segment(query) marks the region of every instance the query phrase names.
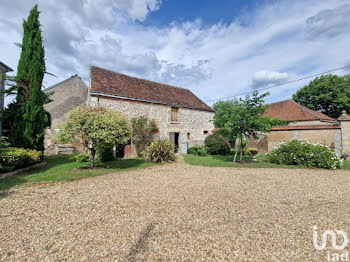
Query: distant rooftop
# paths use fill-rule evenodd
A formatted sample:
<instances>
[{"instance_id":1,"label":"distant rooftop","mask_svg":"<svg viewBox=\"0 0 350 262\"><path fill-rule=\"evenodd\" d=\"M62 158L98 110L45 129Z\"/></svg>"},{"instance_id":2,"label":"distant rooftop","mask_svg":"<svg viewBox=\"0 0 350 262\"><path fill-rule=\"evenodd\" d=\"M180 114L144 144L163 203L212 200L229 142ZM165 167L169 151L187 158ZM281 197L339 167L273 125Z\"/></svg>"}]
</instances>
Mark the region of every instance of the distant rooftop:
<instances>
[{"instance_id":1,"label":"distant rooftop","mask_svg":"<svg viewBox=\"0 0 350 262\"><path fill-rule=\"evenodd\" d=\"M81 78L76 74L66 79L51 86L42 90L44 92L48 91L64 83L77 77Z\"/></svg>"},{"instance_id":2,"label":"distant rooftop","mask_svg":"<svg viewBox=\"0 0 350 262\"><path fill-rule=\"evenodd\" d=\"M269 104L264 116L268 116L274 118L278 118L282 120L291 121L308 121L317 120L332 121L336 120L322 113L308 108L299 104L292 100L285 100L278 102Z\"/></svg>"},{"instance_id":3,"label":"distant rooftop","mask_svg":"<svg viewBox=\"0 0 350 262\"><path fill-rule=\"evenodd\" d=\"M5 68L6 72L5 70L5 74L7 72L11 72L14 70L2 62L0 60L0 65Z\"/></svg>"}]
</instances>

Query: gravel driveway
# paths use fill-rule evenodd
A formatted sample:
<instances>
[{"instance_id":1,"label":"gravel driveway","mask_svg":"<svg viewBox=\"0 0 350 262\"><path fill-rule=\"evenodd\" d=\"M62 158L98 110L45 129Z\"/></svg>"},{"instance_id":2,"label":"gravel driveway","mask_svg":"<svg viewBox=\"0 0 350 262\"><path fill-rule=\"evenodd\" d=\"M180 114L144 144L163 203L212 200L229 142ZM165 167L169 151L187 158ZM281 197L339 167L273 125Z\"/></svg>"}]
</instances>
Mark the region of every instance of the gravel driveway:
<instances>
[{"instance_id":1,"label":"gravel driveway","mask_svg":"<svg viewBox=\"0 0 350 262\"><path fill-rule=\"evenodd\" d=\"M151 261L178 260L196 261L202 260L261 261L327 261L327 249L320 251L315 250L312 243L313 225L317 225L320 236L325 229L339 229L345 231L350 235L350 171L214 168L191 166L181 163L176 163L144 169L66 182L61 182L14 189L0 195L0 261L126 261L147 260Z\"/></svg>"}]
</instances>

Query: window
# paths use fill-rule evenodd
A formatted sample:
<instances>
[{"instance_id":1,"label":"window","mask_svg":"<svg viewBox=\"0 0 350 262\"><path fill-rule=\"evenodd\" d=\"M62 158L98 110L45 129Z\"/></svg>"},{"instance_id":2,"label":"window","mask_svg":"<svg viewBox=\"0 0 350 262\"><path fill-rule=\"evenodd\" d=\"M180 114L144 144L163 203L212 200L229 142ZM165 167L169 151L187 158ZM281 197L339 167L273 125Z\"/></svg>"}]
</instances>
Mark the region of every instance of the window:
<instances>
[{"instance_id":1,"label":"window","mask_svg":"<svg viewBox=\"0 0 350 262\"><path fill-rule=\"evenodd\" d=\"M208 135L209 133L209 131L208 130L204 130L203 133L204 135Z\"/></svg>"},{"instance_id":2,"label":"window","mask_svg":"<svg viewBox=\"0 0 350 262\"><path fill-rule=\"evenodd\" d=\"M187 133L187 140L190 140L190 133Z\"/></svg>"},{"instance_id":3,"label":"window","mask_svg":"<svg viewBox=\"0 0 350 262\"><path fill-rule=\"evenodd\" d=\"M171 121L174 122L178 122L178 108L174 107L172 107L171 110Z\"/></svg>"}]
</instances>

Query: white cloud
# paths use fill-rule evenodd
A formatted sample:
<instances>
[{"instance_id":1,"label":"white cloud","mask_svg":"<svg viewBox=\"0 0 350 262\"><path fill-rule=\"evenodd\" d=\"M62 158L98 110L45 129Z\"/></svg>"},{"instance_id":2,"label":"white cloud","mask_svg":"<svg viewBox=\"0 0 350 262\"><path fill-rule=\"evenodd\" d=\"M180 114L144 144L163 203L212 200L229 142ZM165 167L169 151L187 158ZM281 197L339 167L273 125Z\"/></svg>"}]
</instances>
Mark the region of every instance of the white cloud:
<instances>
[{"instance_id":1,"label":"white cloud","mask_svg":"<svg viewBox=\"0 0 350 262\"><path fill-rule=\"evenodd\" d=\"M284 82L288 79L288 74L284 72L284 73L277 72L271 71L262 70L260 71L255 72L252 78L252 85L254 88L263 87L269 84L278 84Z\"/></svg>"},{"instance_id":2,"label":"white cloud","mask_svg":"<svg viewBox=\"0 0 350 262\"><path fill-rule=\"evenodd\" d=\"M27 17L31 7L37 2L42 13L40 17L44 34L47 67L49 72L55 74L57 78L46 76L44 84L48 86L77 73L87 82L89 69L89 65L95 65L136 76L189 88L203 99L207 100L234 95L246 92L259 85L273 84L286 79L292 80L307 75L342 66L350 60L344 54L348 52L349 34L338 34L336 38L325 32L343 32L348 24L335 21L334 15L339 13L346 3L346 0L320 1L315 0L295 1L278 1L255 10L251 10L243 16L235 18L230 24L216 24L209 26L198 20L182 23L175 22L161 28L145 26L135 20L142 21L146 19L148 14L161 8L161 0L62 0L59 5L53 0L14 0L3 2L0 11L0 34L7 37L0 39L0 50L7 50L0 53L0 60L15 69L18 61L20 50L12 43L21 42L21 20ZM271 100L283 99L290 95L309 81L309 80L271 90ZM350 21L349 12L341 12L343 21ZM333 16L323 10L332 10ZM265 72L255 75L263 68Z\"/></svg>"}]
</instances>

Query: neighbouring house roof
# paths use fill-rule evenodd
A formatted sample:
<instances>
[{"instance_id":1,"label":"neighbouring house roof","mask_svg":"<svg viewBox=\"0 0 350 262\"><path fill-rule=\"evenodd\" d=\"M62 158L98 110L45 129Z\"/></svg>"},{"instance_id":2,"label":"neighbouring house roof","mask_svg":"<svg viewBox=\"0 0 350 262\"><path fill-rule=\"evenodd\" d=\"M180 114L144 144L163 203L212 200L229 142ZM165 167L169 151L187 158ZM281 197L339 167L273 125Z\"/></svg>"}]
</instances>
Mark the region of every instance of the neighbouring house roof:
<instances>
[{"instance_id":1,"label":"neighbouring house roof","mask_svg":"<svg viewBox=\"0 0 350 262\"><path fill-rule=\"evenodd\" d=\"M66 79L51 86L43 89L42 91L45 92L50 90L66 82L68 82L68 81L73 79L77 77L80 78L77 74L74 75Z\"/></svg>"},{"instance_id":2,"label":"neighbouring house roof","mask_svg":"<svg viewBox=\"0 0 350 262\"><path fill-rule=\"evenodd\" d=\"M277 126L272 128L271 131L282 131L299 130L316 130L333 129L341 129L341 127L339 125L335 124L333 125L307 125L301 126L303 125L297 126Z\"/></svg>"},{"instance_id":3,"label":"neighbouring house roof","mask_svg":"<svg viewBox=\"0 0 350 262\"><path fill-rule=\"evenodd\" d=\"M6 72L5 70L5 74L7 72L11 72L14 70L12 69L8 66L0 61L0 65L5 68Z\"/></svg>"},{"instance_id":4,"label":"neighbouring house roof","mask_svg":"<svg viewBox=\"0 0 350 262\"><path fill-rule=\"evenodd\" d=\"M264 116L268 116L273 118L277 118L288 121L308 121L317 120L332 121L336 120L324 114L308 108L299 104L292 100L286 100L278 102L269 104Z\"/></svg>"},{"instance_id":5,"label":"neighbouring house roof","mask_svg":"<svg viewBox=\"0 0 350 262\"><path fill-rule=\"evenodd\" d=\"M90 66L90 95L95 96L104 96L112 98L138 101L151 103L171 105L170 106L187 108L213 112L215 111L207 105L189 90L143 79L136 78L119 73L93 66Z\"/></svg>"}]
</instances>

